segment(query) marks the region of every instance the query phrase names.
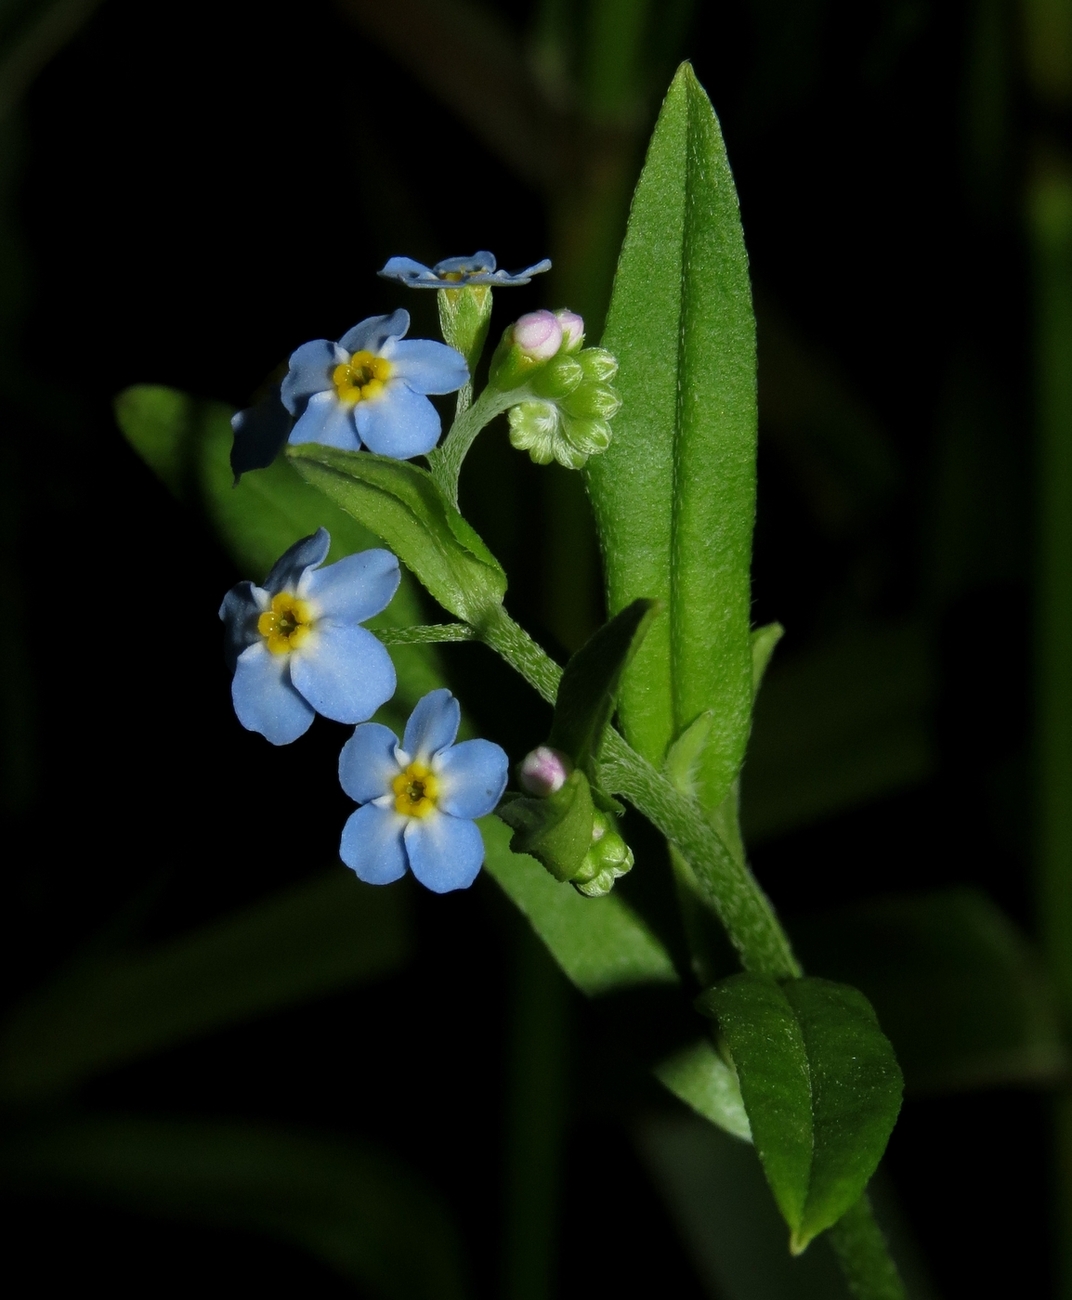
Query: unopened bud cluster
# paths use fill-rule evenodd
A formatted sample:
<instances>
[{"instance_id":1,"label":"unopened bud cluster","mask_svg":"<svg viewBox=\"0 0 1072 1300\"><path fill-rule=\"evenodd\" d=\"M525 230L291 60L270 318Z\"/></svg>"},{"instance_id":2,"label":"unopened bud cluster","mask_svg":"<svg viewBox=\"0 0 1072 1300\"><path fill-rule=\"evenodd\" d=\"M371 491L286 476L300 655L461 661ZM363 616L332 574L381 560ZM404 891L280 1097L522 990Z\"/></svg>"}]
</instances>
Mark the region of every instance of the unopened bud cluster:
<instances>
[{"instance_id":1,"label":"unopened bud cluster","mask_svg":"<svg viewBox=\"0 0 1072 1300\"><path fill-rule=\"evenodd\" d=\"M631 849L613 827L610 817L596 810L592 830L592 842L579 870L572 878L572 883L578 891L589 897L602 897L610 892L616 880L630 871L634 864L634 859Z\"/></svg>"},{"instance_id":2,"label":"unopened bud cluster","mask_svg":"<svg viewBox=\"0 0 1072 1300\"><path fill-rule=\"evenodd\" d=\"M567 468L580 469L591 455L605 451L611 440L610 422L622 403L611 383L619 368L616 359L604 349L584 347L584 321L577 314L564 309L557 312L539 311L522 317L506 331L492 362L489 383L503 391L522 390L518 404L509 410L510 438L514 448L527 451L534 462L543 465L555 460Z\"/></svg>"}]
</instances>

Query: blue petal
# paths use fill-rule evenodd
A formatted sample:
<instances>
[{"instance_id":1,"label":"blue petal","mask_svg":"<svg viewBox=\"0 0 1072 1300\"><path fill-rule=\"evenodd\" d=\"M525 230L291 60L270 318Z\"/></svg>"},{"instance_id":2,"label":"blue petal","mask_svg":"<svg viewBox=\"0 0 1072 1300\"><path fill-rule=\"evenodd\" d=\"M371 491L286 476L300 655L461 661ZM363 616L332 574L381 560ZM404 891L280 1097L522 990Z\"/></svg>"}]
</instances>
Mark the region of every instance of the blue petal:
<instances>
[{"instance_id":1,"label":"blue petal","mask_svg":"<svg viewBox=\"0 0 1072 1300\"><path fill-rule=\"evenodd\" d=\"M339 402L336 392L332 390L314 394L309 400L304 412L294 425L288 440L290 444L317 443L345 450L359 450L361 445L354 419L354 406Z\"/></svg>"},{"instance_id":2,"label":"blue petal","mask_svg":"<svg viewBox=\"0 0 1072 1300\"><path fill-rule=\"evenodd\" d=\"M458 257L443 259L432 268L436 276L442 277L449 273L481 274L495 271L497 263L493 254L485 250L477 252L470 257Z\"/></svg>"},{"instance_id":3,"label":"blue petal","mask_svg":"<svg viewBox=\"0 0 1072 1300\"><path fill-rule=\"evenodd\" d=\"M273 655L262 640L244 650L238 659L232 686L232 698L239 721L246 729L261 733L274 745L288 744L300 737L312 723L314 711L291 683L288 671L288 657Z\"/></svg>"},{"instance_id":4,"label":"blue petal","mask_svg":"<svg viewBox=\"0 0 1072 1300\"><path fill-rule=\"evenodd\" d=\"M281 384L281 396L284 406L294 415L298 415L304 402L312 395L332 388L332 373L340 360L334 344L321 338L302 345L290 356L288 373Z\"/></svg>"},{"instance_id":5,"label":"blue petal","mask_svg":"<svg viewBox=\"0 0 1072 1300\"><path fill-rule=\"evenodd\" d=\"M440 417L427 398L414 392L402 381L390 382L383 396L371 401L361 401L356 408L357 427L361 438L371 451L390 457L404 460L430 451L436 445L441 431Z\"/></svg>"},{"instance_id":6,"label":"blue petal","mask_svg":"<svg viewBox=\"0 0 1072 1300\"><path fill-rule=\"evenodd\" d=\"M255 642L259 636L256 625L261 609L253 594L254 584L245 580L232 588L225 596L219 611L219 618L225 622L225 654L228 667L233 673L238 656L244 649Z\"/></svg>"},{"instance_id":7,"label":"blue petal","mask_svg":"<svg viewBox=\"0 0 1072 1300\"><path fill-rule=\"evenodd\" d=\"M291 654L290 676L294 686L317 712L336 721L352 724L365 721L395 693L396 677L393 664L384 646L367 629L321 620L307 645Z\"/></svg>"},{"instance_id":8,"label":"blue petal","mask_svg":"<svg viewBox=\"0 0 1072 1300\"><path fill-rule=\"evenodd\" d=\"M436 812L423 819L410 819L403 834L410 867L417 879L433 892L442 893L469 887L478 874L484 859L484 846L480 832L474 821L455 818L443 813Z\"/></svg>"},{"instance_id":9,"label":"blue petal","mask_svg":"<svg viewBox=\"0 0 1072 1300\"><path fill-rule=\"evenodd\" d=\"M286 442L294 420L281 401L280 385L274 385L270 392L250 408L237 413L231 420L234 437L229 460L236 485L245 472L266 467L272 463Z\"/></svg>"},{"instance_id":10,"label":"blue petal","mask_svg":"<svg viewBox=\"0 0 1072 1300\"><path fill-rule=\"evenodd\" d=\"M433 271L425 265L407 257L392 257L378 273L381 277L395 279L410 287L424 286L429 287L437 287L437 280Z\"/></svg>"},{"instance_id":11,"label":"blue petal","mask_svg":"<svg viewBox=\"0 0 1072 1300\"><path fill-rule=\"evenodd\" d=\"M473 819L493 812L505 788L508 774L508 757L500 746L484 739L474 739L452 746L440 755L435 765L435 770L440 782L438 805L444 813L459 818Z\"/></svg>"},{"instance_id":12,"label":"blue petal","mask_svg":"<svg viewBox=\"0 0 1072 1300\"><path fill-rule=\"evenodd\" d=\"M456 391L469 379L468 367L462 354L454 348L432 340L391 341L385 345L382 355L391 362L395 377L404 381L407 386L415 392L423 394L444 394Z\"/></svg>"},{"instance_id":13,"label":"blue petal","mask_svg":"<svg viewBox=\"0 0 1072 1300\"><path fill-rule=\"evenodd\" d=\"M541 261L521 271L510 273L503 271L498 271L487 277L484 282L499 285L523 285L528 283L533 275L540 274L550 270L552 265L550 259L542 259Z\"/></svg>"},{"instance_id":14,"label":"blue petal","mask_svg":"<svg viewBox=\"0 0 1072 1300\"><path fill-rule=\"evenodd\" d=\"M370 549L346 557L320 570L306 573L298 592L301 597L315 601L320 617L343 623L360 623L381 612L394 596L400 581L399 561L391 552L381 549Z\"/></svg>"},{"instance_id":15,"label":"blue petal","mask_svg":"<svg viewBox=\"0 0 1072 1300\"><path fill-rule=\"evenodd\" d=\"M307 569L318 567L326 559L330 546L330 534L321 526L314 535L300 539L289 548L272 567L264 583L264 589L273 596L286 589L294 590Z\"/></svg>"},{"instance_id":16,"label":"blue petal","mask_svg":"<svg viewBox=\"0 0 1072 1300\"><path fill-rule=\"evenodd\" d=\"M373 884L388 884L405 875L407 863L403 840L405 819L392 809L379 808L374 804L367 804L353 813L345 824L340 845L340 856L343 862L354 871L361 880Z\"/></svg>"},{"instance_id":17,"label":"blue petal","mask_svg":"<svg viewBox=\"0 0 1072 1300\"><path fill-rule=\"evenodd\" d=\"M388 727L376 723L366 723L357 727L353 735L344 745L339 757L339 780L344 791L357 803L363 804L391 793L393 780L399 775L401 768L395 756L398 739Z\"/></svg>"},{"instance_id":18,"label":"blue petal","mask_svg":"<svg viewBox=\"0 0 1072 1300\"><path fill-rule=\"evenodd\" d=\"M447 688L440 688L425 695L416 705L406 725L402 747L411 760L429 761L433 755L451 745L457 733L460 722L460 705Z\"/></svg>"},{"instance_id":19,"label":"blue petal","mask_svg":"<svg viewBox=\"0 0 1072 1300\"><path fill-rule=\"evenodd\" d=\"M407 333L410 323L409 313L402 308L389 315L375 316L363 321L351 328L340 340L340 346L351 353L365 350L378 355L387 339L393 337L402 337Z\"/></svg>"}]
</instances>

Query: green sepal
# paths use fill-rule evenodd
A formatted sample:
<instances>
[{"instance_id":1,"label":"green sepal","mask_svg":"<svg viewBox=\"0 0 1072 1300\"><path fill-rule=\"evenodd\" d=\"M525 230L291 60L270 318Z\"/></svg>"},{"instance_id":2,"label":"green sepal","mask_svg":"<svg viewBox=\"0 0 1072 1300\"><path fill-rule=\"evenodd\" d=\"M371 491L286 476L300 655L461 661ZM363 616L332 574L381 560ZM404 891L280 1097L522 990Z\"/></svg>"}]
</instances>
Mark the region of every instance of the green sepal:
<instances>
[{"instance_id":1,"label":"green sepal","mask_svg":"<svg viewBox=\"0 0 1072 1300\"><path fill-rule=\"evenodd\" d=\"M505 331L492 356L489 368L488 384L490 388L508 392L527 384L537 372L547 366L547 361L527 356L513 341L513 324Z\"/></svg>"},{"instance_id":2,"label":"green sepal","mask_svg":"<svg viewBox=\"0 0 1072 1300\"><path fill-rule=\"evenodd\" d=\"M493 297L490 285L470 285L454 289L440 289L437 293L440 327L445 342L463 354L469 369L470 385L486 340L492 311Z\"/></svg>"},{"instance_id":3,"label":"green sepal","mask_svg":"<svg viewBox=\"0 0 1072 1300\"><path fill-rule=\"evenodd\" d=\"M901 1105L902 1077L893 1050L864 994L851 987L812 977L781 982L746 972L723 980L697 998L697 1008L717 1019L724 1042L732 1056L755 1143L768 1183L790 1230L790 1251L799 1255L816 1235L833 1225L859 1199L882 1156Z\"/></svg>"},{"instance_id":4,"label":"green sepal","mask_svg":"<svg viewBox=\"0 0 1072 1300\"><path fill-rule=\"evenodd\" d=\"M634 866L634 857L631 850L619 833L613 817L597 811L594 817L590 846L580 867L570 880L576 889L587 897L603 897L610 893L616 880L627 874Z\"/></svg>"},{"instance_id":5,"label":"green sepal","mask_svg":"<svg viewBox=\"0 0 1072 1300\"><path fill-rule=\"evenodd\" d=\"M572 657L564 670L558 692L549 744L569 755L578 767L588 769L598 758L603 739L613 713L621 677L643 639L652 619L661 607L658 602L641 598L634 601L600 629Z\"/></svg>"},{"instance_id":6,"label":"green sepal","mask_svg":"<svg viewBox=\"0 0 1072 1300\"><path fill-rule=\"evenodd\" d=\"M583 367L577 358L561 351L533 374L529 385L533 393L548 400L559 400L574 392L582 384L584 377Z\"/></svg>"},{"instance_id":7,"label":"green sepal","mask_svg":"<svg viewBox=\"0 0 1072 1300\"><path fill-rule=\"evenodd\" d=\"M595 814L589 782L583 772L575 770L557 792L545 798L516 797L500 805L496 815L515 830L510 845L512 853L534 856L558 881L569 881L576 875L591 847Z\"/></svg>"},{"instance_id":8,"label":"green sepal","mask_svg":"<svg viewBox=\"0 0 1072 1300\"><path fill-rule=\"evenodd\" d=\"M478 625L489 610L500 604L507 588L506 576L498 562L456 508L449 504L430 474L414 464L365 452L342 451L314 443L288 447L287 455L304 478L344 510L380 537L444 608L469 623Z\"/></svg>"}]
</instances>

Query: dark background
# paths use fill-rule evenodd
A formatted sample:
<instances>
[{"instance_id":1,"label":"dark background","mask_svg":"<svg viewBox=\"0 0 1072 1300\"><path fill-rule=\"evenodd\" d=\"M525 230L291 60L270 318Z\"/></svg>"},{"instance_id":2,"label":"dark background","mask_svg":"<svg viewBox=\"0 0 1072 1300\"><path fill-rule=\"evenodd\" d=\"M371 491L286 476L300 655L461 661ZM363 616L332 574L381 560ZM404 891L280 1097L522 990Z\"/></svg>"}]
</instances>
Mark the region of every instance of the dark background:
<instances>
[{"instance_id":1,"label":"dark background","mask_svg":"<svg viewBox=\"0 0 1072 1300\"><path fill-rule=\"evenodd\" d=\"M352 11L321 2L272 7L234 1L163 7L107 0L45 68L3 127L3 658L8 721L5 986L17 1000L107 926L152 943L251 902L332 862L348 804L331 777L343 729L320 719L303 743L277 752L235 722L215 609L238 575L197 516L176 504L116 432L110 401L127 385L150 380L240 405L294 346L400 304L404 293L373 273L393 253L431 259L490 247L508 268L558 254L567 206L512 166ZM720 116L738 187L760 312L761 441L754 622L783 621L790 666L851 635L909 627L924 664L908 693L916 756L900 772L756 827L754 866L786 918L894 891L972 881L1030 931L1033 912L1029 807L1032 421L1028 251L1021 221L1027 157L1038 125L1012 10L981 3L740 0L698 7L659 67L664 88L677 56L690 57ZM72 1105L151 1113L251 1118L364 1137L402 1156L444 1195L457 1215L480 1295L494 1294L499 1273L510 1002L520 924L489 880L462 896L411 895L420 938L412 964L391 979L210 1036L94 1081ZM1050 1289L1046 1103L1041 1093L1012 1088L908 1102L891 1144L886 1170L942 1294L1044 1294ZM638 1078L611 1087L598 1017L569 993L570 1080L556 1293L704 1293L630 1141L632 1115L667 1104ZM117 1293L185 1294L192 1286L344 1295L352 1286L297 1249L252 1234L159 1221L71 1198L41 1195L8 1203L8 1267L25 1295L93 1279ZM483 435L464 489L470 518L511 573L511 611L561 655L599 618L598 597L545 559L555 529L584 527L567 487L510 451L498 428ZM517 758L542 737L546 718L482 647L447 646L444 660L477 725ZM602 295L597 253L590 282L574 271L497 297L495 331L524 310L584 297L594 340ZM643 86L620 127L622 167L634 169L659 97ZM409 295L416 337L434 330L434 298ZM530 6L498 6L513 31L532 31Z\"/></svg>"}]
</instances>

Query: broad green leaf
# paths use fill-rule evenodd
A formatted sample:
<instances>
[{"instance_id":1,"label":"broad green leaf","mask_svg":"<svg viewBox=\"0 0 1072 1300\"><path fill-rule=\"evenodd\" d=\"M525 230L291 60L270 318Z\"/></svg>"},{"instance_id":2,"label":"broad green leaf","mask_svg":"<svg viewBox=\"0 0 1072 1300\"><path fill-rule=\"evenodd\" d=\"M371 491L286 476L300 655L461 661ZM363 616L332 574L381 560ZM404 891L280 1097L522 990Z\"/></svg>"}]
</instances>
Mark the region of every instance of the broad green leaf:
<instances>
[{"instance_id":1,"label":"broad green leaf","mask_svg":"<svg viewBox=\"0 0 1072 1300\"><path fill-rule=\"evenodd\" d=\"M235 487L230 462L232 409L220 403L199 400L174 389L143 384L123 391L114 402L119 426L130 444L178 500L205 513L243 575L261 581L277 558L295 541L324 525L333 539L329 560L380 545L380 539L306 483L282 457L267 468L246 474ZM390 649L398 674L398 703L407 708L443 682L435 649L425 646L399 646ZM424 622L419 592L411 576L404 572L399 590L385 611L370 622L369 627L407 627Z\"/></svg>"},{"instance_id":2,"label":"broad green leaf","mask_svg":"<svg viewBox=\"0 0 1072 1300\"><path fill-rule=\"evenodd\" d=\"M578 766L587 771L598 757L604 736L613 714L622 674L637 652L657 610L655 602L641 598L634 601L595 633L571 658L564 669L557 696L549 744L569 755Z\"/></svg>"},{"instance_id":3,"label":"broad green leaf","mask_svg":"<svg viewBox=\"0 0 1072 1300\"><path fill-rule=\"evenodd\" d=\"M590 997L633 987L676 984L679 979L670 955L640 916L615 892L596 900L581 896L569 884L558 882L533 858L512 853L509 848L511 830L493 816L480 821L486 852L485 868L525 916L571 982Z\"/></svg>"},{"instance_id":4,"label":"broad green leaf","mask_svg":"<svg viewBox=\"0 0 1072 1300\"><path fill-rule=\"evenodd\" d=\"M345 452L311 443L288 449L288 457L307 481L381 538L443 607L468 622L478 626L489 610L500 604L506 590L506 576L497 561L461 514L447 502L428 472L410 463L362 452Z\"/></svg>"},{"instance_id":5,"label":"broad green leaf","mask_svg":"<svg viewBox=\"0 0 1072 1300\"><path fill-rule=\"evenodd\" d=\"M751 1129L735 1073L719 1055L709 1038L701 1038L656 1065L654 1075L668 1089L700 1115L726 1132L747 1142L752 1142Z\"/></svg>"},{"instance_id":6,"label":"broad green leaf","mask_svg":"<svg viewBox=\"0 0 1072 1300\"><path fill-rule=\"evenodd\" d=\"M762 976L737 974L702 994L697 1005L715 1018L732 1055L758 1154L781 1212L791 1230L790 1249L799 1254L817 1234L830 1227L858 1200L881 1158L900 1107L902 1080L894 1053L864 995L847 986L811 977L779 983Z\"/></svg>"},{"instance_id":7,"label":"broad green leaf","mask_svg":"<svg viewBox=\"0 0 1072 1300\"><path fill-rule=\"evenodd\" d=\"M340 867L330 873L182 937L143 951L125 952L79 963L16 1010L0 1043L0 1094L22 1099L62 1090L118 1065L220 1027L392 972L406 960L411 942L405 893L364 885Z\"/></svg>"},{"instance_id":8,"label":"broad green leaf","mask_svg":"<svg viewBox=\"0 0 1072 1300\"><path fill-rule=\"evenodd\" d=\"M717 121L706 95L687 64L679 69L662 108L633 204L603 342L620 360L617 382L623 400L609 451L589 461L588 480L602 544L612 614L642 595L666 604L624 678L618 711L626 738L651 762L661 768L669 743L705 711L712 711L712 729L697 772L698 795L707 810L718 808L741 764L748 732L752 700L749 574L755 491L756 416L754 327L747 264L735 191Z\"/></svg>"},{"instance_id":9,"label":"broad green leaf","mask_svg":"<svg viewBox=\"0 0 1072 1300\"><path fill-rule=\"evenodd\" d=\"M8 1192L78 1195L137 1213L256 1231L296 1243L380 1300L460 1300L468 1293L456 1232L447 1209L433 1193L397 1162L351 1141L318 1139L271 1128L237 1124L104 1116L21 1125L17 1136L5 1143L2 1173Z\"/></svg>"},{"instance_id":10,"label":"broad green leaf","mask_svg":"<svg viewBox=\"0 0 1072 1300\"><path fill-rule=\"evenodd\" d=\"M1024 936L988 898L968 888L876 900L800 921L791 928L805 965L860 988L869 999L895 1049L909 1093L930 1093L995 1086L1052 1084L1066 1078L1071 1066L1055 995L1039 959Z\"/></svg>"}]
</instances>

